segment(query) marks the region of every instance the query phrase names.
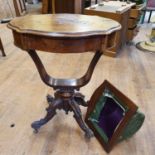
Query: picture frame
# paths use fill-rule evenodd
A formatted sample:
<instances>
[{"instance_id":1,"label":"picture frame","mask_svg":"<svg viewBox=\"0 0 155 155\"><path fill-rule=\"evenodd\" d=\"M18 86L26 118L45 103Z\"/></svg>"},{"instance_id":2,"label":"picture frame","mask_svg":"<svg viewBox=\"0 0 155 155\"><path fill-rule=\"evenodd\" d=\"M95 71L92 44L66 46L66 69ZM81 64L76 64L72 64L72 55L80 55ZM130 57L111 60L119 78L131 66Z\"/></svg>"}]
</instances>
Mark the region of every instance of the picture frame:
<instances>
[{"instance_id":1,"label":"picture frame","mask_svg":"<svg viewBox=\"0 0 155 155\"><path fill-rule=\"evenodd\" d=\"M110 152L114 145L121 139L121 135L123 131L127 125L130 121L130 120L134 115L137 111L138 107L127 97L109 82L106 79L96 90L88 103L88 107L86 115L85 121L90 128L94 133L95 136L98 140L105 150L106 152Z\"/></svg>"}]
</instances>

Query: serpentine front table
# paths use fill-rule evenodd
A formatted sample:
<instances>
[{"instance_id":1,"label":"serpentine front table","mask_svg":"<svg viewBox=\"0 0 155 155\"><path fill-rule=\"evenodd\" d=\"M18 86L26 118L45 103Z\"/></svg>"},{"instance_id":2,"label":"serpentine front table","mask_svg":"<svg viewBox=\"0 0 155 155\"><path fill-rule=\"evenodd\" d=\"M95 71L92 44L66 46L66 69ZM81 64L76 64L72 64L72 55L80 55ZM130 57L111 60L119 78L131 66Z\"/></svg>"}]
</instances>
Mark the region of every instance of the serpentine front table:
<instances>
[{"instance_id":1,"label":"serpentine front table","mask_svg":"<svg viewBox=\"0 0 155 155\"><path fill-rule=\"evenodd\" d=\"M94 133L89 129L85 123L82 118L81 111L78 105L88 106L86 101L84 100L84 96L79 92L80 88L87 84L90 80L94 69L96 65L104 50L110 50L114 45L117 31L120 30L121 27L119 23L113 20L105 18L94 16L83 15L67 14L49 14L47 15L29 15L13 19L8 25L9 28L12 29L14 40L14 44L18 47L26 51L30 56L34 62L37 68L41 78L44 83L49 86L53 88L55 91L54 97L47 95L47 99L49 106L47 109L47 114L44 118L34 122L31 126L37 132L39 128L53 118L56 113L56 109L61 109L65 110L66 114L70 111L74 111L74 116L81 129L85 132L86 137L90 138ZM35 50L44 51L54 53L60 53L64 54L69 53L78 53L88 52L90 51L95 53L93 58L91 62L85 75L78 79L57 79L50 76L46 71L40 59Z\"/></svg>"}]
</instances>

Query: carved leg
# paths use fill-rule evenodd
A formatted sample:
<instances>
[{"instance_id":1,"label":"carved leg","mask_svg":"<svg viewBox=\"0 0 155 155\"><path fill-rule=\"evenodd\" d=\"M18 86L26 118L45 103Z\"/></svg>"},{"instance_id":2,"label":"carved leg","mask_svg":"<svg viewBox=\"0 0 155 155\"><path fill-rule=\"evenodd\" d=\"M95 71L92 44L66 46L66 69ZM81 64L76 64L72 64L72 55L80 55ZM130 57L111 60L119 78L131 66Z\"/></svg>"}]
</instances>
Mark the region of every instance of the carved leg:
<instances>
[{"instance_id":1,"label":"carved leg","mask_svg":"<svg viewBox=\"0 0 155 155\"><path fill-rule=\"evenodd\" d=\"M45 124L50 120L53 118L56 113L56 109L59 108L59 107L62 102L62 100L58 99L57 99L53 101L52 104L51 103L47 109L46 108L47 112L47 116L46 114L45 118L41 119L38 121L33 122L31 125L31 126L37 134L39 128Z\"/></svg>"},{"instance_id":2,"label":"carved leg","mask_svg":"<svg viewBox=\"0 0 155 155\"><path fill-rule=\"evenodd\" d=\"M83 95L80 93L75 93L74 98L75 100L78 104L83 106L86 107L88 106L88 104L84 99L84 95Z\"/></svg>"},{"instance_id":3,"label":"carved leg","mask_svg":"<svg viewBox=\"0 0 155 155\"><path fill-rule=\"evenodd\" d=\"M48 94L46 98L47 98L48 105L49 104L53 104L51 103L55 100L54 99L52 96Z\"/></svg>"},{"instance_id":4,"label":"carved leg","mask_svg":"<svg viewBox=\"0 0 155 155\"><path fill-rule=\"evenodd\" d=\"M85 133L86 138L90 138L94 136L93 131L92 133L91 128L90 130L84 122L82 118L81 109L80 111L79 105L75 102L77 101L72 100L68 102L70 103L69 104L72 109L74 113L74 117L79 125L80 127Z\"/></svg>"}]
</instances>

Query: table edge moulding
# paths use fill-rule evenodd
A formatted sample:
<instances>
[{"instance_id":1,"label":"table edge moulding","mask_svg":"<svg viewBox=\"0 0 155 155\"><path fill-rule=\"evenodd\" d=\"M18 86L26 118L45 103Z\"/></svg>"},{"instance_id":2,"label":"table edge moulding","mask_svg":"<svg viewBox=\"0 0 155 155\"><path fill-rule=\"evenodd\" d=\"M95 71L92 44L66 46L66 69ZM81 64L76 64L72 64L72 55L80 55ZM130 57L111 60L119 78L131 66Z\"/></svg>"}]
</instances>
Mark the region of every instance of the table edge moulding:
<instances>
[{"instance_id":1,"label":"table edge moulding","mask_svg":"<svg viewBox=\"0 0 155 155\"><path fill-rule=\"evenodd\" d=\"M85 37L99 35L109 34L117 30L120 30L121 26L115 21L108 18L104 18L97 16L93 17L93 16L84 15L76 14L44 14L42 15L27 15L22 17L18 17L11 21L8 25L8 27L20 33L27 34L31 34L47 36L52 37L66 37L64 38L71 37L75 38L78 37ZM73 29L69 29L65 27L63 28L67 22L71 28L72 25ZM97 22L102 20L108 22L108 24L106 23L98 24ZM58 25L60 26L61 25L63 29L58 31L57 27ZM29 22L30 23L25 24L25 23L28 18ZM44 23L40 23L41 20L44 20ZM92 20L94 17L95 21ZM111 24L112 25L114 26L112 28ZM65 18L68 17L68 19ZM53 24L57 23L56 24L56 25ZM52 23L51 21L52 18ZM37 25L37 30L36 28Z\"/></svg>"}]
</instances>

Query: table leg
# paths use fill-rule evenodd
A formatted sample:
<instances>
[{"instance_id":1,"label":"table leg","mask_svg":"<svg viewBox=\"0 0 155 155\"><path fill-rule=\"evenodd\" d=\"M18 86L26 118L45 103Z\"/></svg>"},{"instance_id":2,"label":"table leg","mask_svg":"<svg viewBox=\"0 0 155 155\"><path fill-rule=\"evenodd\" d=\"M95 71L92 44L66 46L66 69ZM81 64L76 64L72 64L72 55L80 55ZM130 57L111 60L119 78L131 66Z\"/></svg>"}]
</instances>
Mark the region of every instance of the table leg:
<instances>
[{"instance_id":1,"label":"table leg","mask_svg":"<svg viewBox=\"0 0 155 155\"><path fill-rule=\"evenodd\" d=\"M47 96L47 100L49 104L49 106L47 109L47 115L42 119L38 121L36 121L31 125L37 133L38 129L52 119L56 113L56 109L63 109L67 115L69 111L73 111L74 112L74 116L81 129L85 132L86 137L89 138L93 136L93 132L89 129L85 123L82 118L81 111L79 105L86 106L84 107L88 106L87 102L84 100L84 96L79 92L77 92L80 88L81 87L87 84L90 80L96 65L102 54L102 51L96 51L96 52L91 62L85 75L78 79L56 79L50 76L46 71L39 57L35 51L36 50L28 50L29 55L30 55L34 62L37 68L41 78L44 83L56 90L54 97L53 97L49 95Z\"/></svg>"},{"instance_id":2,"label":"table leg","mask_svg":"<svg viewBox=\"0 0 155 155\"><path fill-rule=\"evenodd\" d=\"M55 96L54 98L48 95L47 98L49 105L49 107L45 110L47 110L47 114L46 114L45 118L41 119L38 121L33 122L31 126L34 130L37 133L40 127L44 125L56 115L56 110L59 109L63 109L67 115L69 111L73 111L74 113L74 117L82 130L85 132L85 136L88 138L90 138L93 136L93 132L87 126L83 120L82 117L81 111L79 105L85 104L83 105L86 106L86 102L84 100L84 96L80 93L78 93L73 90L67 90L67 91L63 89L56 91Z\"/></svg>"},{"instance_id":3,"label":"table leg","mask_svg":"<svg viewBox=\"0 0 155 155\"><path fill-rule=\"evenodd\" d=\"M39 128L45 124L54 117L56 113L56 109L58 108L62 101L59 99L58 100L54 100L50 105L49 103L49 107L45 110L47 111L47 116L46 114L45 118L41 119L38 121L33 122L31 125L31 126L37 134Z\"/></svg>"},{"instance_id":4,"label":"table leg","mask_svg":"<svg viewBox=\"0 0 155 155\"><path fill-rule=\"evenodd\" d=\"M74 117L77 122L78 123L80 127L85 133L86 138L90 138L94 136L94 135L91 129L87 127L86 123L83 121L81 111L79 107L78 102L77 104L75 100L71 100L73 101L69 102L69 104L72 109L74 113Z\"/></svg>"},{"instance_id":5,"label":"table leg","mask_svg":"<svg viewBox=\"0 0 155 155\"><path fill-rule=\"evenodd\" d=\"M90 80L96 65L98 61L103 53L102 51L96 51L96 52L92 60L91 61L87 71L85 74L85 75L78 79L56 79L50 76L47 72L42 62L37 54L35 50L28 50L28 53L34 62L37 68L41 78L44 83L49 86L55 89L55 90L63 87L68 88L68 87L79 90L80 87L82 87L87 84Z\"/></svg>"}]
</instances>

